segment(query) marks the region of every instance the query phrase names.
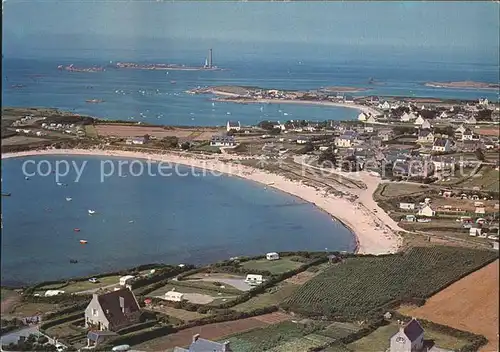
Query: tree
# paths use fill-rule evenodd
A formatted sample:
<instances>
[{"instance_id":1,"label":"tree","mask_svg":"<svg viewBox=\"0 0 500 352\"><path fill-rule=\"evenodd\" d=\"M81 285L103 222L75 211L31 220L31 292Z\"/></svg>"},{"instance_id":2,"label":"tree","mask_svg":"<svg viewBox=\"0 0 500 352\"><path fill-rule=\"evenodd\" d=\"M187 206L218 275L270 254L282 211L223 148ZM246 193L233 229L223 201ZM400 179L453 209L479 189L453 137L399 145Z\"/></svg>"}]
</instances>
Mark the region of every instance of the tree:
<instances>
[{"instance_id":1,"label":"tree","mask_svg":"<svg viewBox=\"0 0 500 352\"><path fill-rule=\"evenodd\" d=\"M189 142L185 141L187 142L185 142L181 144L181 149L184 150L188 150L190 147L191 146Z\"/></svg>"},{"instance_id":2,"label":"tree","mask_svg":"<svg viewBox=\"0 0 500 352\"><path fill-rule=\"evenodd\" d=\"M479 110L478 113L477 119L478 121L485 120L491 120L492 112L492 110L486 109L482 109L484 110Z\"/></svg>"},{"instance_id":3,"label":"tree","mask_svg":"<svg viewBox=\"0 0 500 352\"><path fill-rule=\"evenodd\" d=\"M162 138L158 143L161 147L166 148L175 148L177 147L179 142L177 137L173 136L169 136Z\"/></svg>"},{"instance_id":4,"label":"tree","mask_svg":"<svg viewBox=\"0 0 500 352\"><path fill-rule=\"evenodd\" d=\"M258 127L259 127L266 130L273 130L274 128L274 123L271 122L267 120L266 121L262 121L258 123Z\"/></svg>"},{"instance_id":5,"label":"tree","mask_svg":"<svg viewBox=\"0 0 500 352\"><path fill-rule=\"evenodd\" d=\"M333 150L333 148L328 148L328 149L322 152L318 159L318 164L324 167L336 167L337 163L337 159L336 155Z\"/></svg>"},{"instance_id":6,"label":"tree","mask_svg":"<svg viewBox=\"0 0 500 352\"><path fill-rule=\"evenodd\" d=\"M475 154L476 158L480 161L484 161L485 160L485 156L483 151L481 151L483 150L479 148L475 150Z\"/></svg>"}]
</instances>

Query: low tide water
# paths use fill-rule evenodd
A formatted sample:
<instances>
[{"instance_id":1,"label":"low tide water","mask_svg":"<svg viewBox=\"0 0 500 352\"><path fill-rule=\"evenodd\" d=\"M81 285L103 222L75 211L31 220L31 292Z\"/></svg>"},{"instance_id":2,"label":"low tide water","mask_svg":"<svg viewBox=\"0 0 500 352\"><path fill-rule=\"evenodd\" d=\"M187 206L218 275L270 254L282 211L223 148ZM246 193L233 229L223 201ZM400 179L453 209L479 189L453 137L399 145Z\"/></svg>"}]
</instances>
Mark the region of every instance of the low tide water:
<instances>
[{"instance_id":1,"label":"low tide water","mask_svg":"<svg viewBox=\"0 0 500 352\"><path fill-rule=\"evenodd\" d=\"M314 206L288 194L237 177L212 175L196 176L186 167L180 166L179 170L189 176L132 176L126 167L121 177L115 174L101 182L100 174L102 158L94 157L37 156L2 160L2 191L12 193L11 197L2 197L3 220L1 266L2 285L16 285L106 272L152 262L204 264L234 256L263 254L270 251L321 250L355 250L355 238L350 231ZM87 161L79 182L75 182L76 172L71 172L57 183L52 173L45 177L33 176L26 180L22 170L23 163L27 160L39 161L47 159L54 168L56 161L63 159L81 166ZM32 164L26 170L31 173L36 169ZM86 245L79 244L80 238L89 241ZM95 210L95 214L89 216L88 209ZM78 264L70 264L71 259L77 260ZM111 159L116 165L120 159ZM48 171L45 165L42 172Z\"/></svg>"}]
</instances>

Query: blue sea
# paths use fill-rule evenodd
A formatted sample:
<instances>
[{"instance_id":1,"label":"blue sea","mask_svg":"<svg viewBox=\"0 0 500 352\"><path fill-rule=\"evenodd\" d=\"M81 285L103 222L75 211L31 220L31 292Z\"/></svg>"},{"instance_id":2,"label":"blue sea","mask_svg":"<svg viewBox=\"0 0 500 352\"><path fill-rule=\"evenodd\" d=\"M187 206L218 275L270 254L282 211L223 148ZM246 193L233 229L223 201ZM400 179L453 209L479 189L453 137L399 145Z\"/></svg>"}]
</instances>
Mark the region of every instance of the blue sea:
<instances>
[{"instance_id":1,"label":"blue sea","mask_svg":"<svg viewBox=\"0 0 500 352\"><path fill-rule=\"evenodd\" d=\"M2 236L2 284L20 284L99 273L154 262L203 264L233 256L260 254L270 251L303 250L354 250L354 237L347 229L313 206L291 196L241 179L225 176L186 177L114 176L101 183L99 179L100 158L63 158L80 163L89 160L80 182L66 179L67 186L58 186L53 176L24 179L21 166L25 159L2 160L2 192L12 192L12 197L2 197L3 227ZM222 52L214 49L214 62L225 71L152 71L108 69L104 72L86 73L59 71L56 66L73 64L78 67L106 65L110 62L125 61L203 65L205 49L177 50L172 55L140 53L110 49L95 55L83 50L73 57L69 51L57 58L47 56L47 52L22 58L6 57L3 61L3 106L33 107L53 107L107 119L120 119L170 125L212 126L223 125L230 119L253 125L262 120L339 120L355 118L358 113L353 109L295 105L213 103L208 95L187 95L186 90L201 86L228 85L256 86L266 88L306 90L330 86L349 86L370 88L359 95L411 96L462 99L498 99L498 92L461 89L437 89L423 86L427 81L463 81L498 82L498 65L471 60L429 61L417 55L410 61L389 51L377 58L366 55L352 55L295 49L285 54L262 49L241 51L228 44ZM102 104L87 104L86 99L104 99ZM89 216L87 209L95 209L97 214ZM80 245L79 239L89 240L87 245ZM70 259L77 259L79 264L69 264ZM367 85L371 77L376 84ZM53 163L59 158L47 158ZM12 85L25 85L21 89Z\"/></svg>"},{"instance_id":2,"label":"blue sea","mask_svg":"<svg viewBox=\"0 0 500 352\"><path fill-rule=\"evenodd\" d=\"M146 173L137 177L140 167L137 161L132 168L125 166L121 178L117 173L101 182L101 159L96 157L76 157L55 156L9 159L2 160L2 192L11 192L11 197L2 197L3 223L1 257L1 285L16 285L92 274L126 268L152 262L205 264L234 256L262 254L271 251L322 250L341 250L352 251L355 247L355 239L350 231L314 206L290 195L236 177L211 175L199 176L187 167L179 166L179 172L189 176L151 176ZM23 165L26 160L48 160L53 171L58 160L66 160L80 166L87 161L80 178L76 183L76 172L71 172L57 181L47 165L41 164L40 172L49 176L34 176L25 181ZM36 170L33 163L25 167L30 174ZM106 159L112 161L117 169L120 159ZM89 241L86 245L79 244L80 238ZM77 264L69 264L71 259L79 260ZM92 216L88 214L88 209L96 211ZM153 163L151 175L156 174ZM105 171L111 169L108 162Z\"/></svg>"},{"instance_id":3,"label":"blue sea","mask_svg":"<svg viewBox=\"0 0 500 352\"><path fill-rule=\"evenodd\" d=\"M77 67L106 66L112 61L160 62L202 66L204 59L201 53L189 51L184 55L151 59L145 55L132 56L128 53L119 54L115 53L106 58L94 59L64 58L60 59L42 58L20 59L6 58L3 64L3 106L30 106L53 107L107 119L120 119L168 125L203 126L225 125L227 120L237 120L244 124L254 124L263 120L280 120L303 119L315 121L353 119L359 113L352 109L344 108L278 104L259 105L255 104L213 103L207 95L189 95L186 90L202 86L229 85L254 86L266 88L306 90L330 86L342 86L361 87L370 89L353 95L409 96L466 99L477 99L485 96L491 101L498 100L498 91L492 90L448 89L427 87L422 84L431 81L463 81L498 82L498 66L481 63L406 62L395 59L383 61L357 60L343 60L325 57L321 59L310 60L284 56L279 59L247 55L238 60L220 58L214 63L228 70L220 71L154 71L109 68L104 72L90 73L59 71L56 66L73 64ZM104 103L94 104L86 103L86 99L103 99ZM24 85L24 88L13 88L12 85ZM368 85L369 79L374 79L374 85Z\"/></svg>"}]
</instances>

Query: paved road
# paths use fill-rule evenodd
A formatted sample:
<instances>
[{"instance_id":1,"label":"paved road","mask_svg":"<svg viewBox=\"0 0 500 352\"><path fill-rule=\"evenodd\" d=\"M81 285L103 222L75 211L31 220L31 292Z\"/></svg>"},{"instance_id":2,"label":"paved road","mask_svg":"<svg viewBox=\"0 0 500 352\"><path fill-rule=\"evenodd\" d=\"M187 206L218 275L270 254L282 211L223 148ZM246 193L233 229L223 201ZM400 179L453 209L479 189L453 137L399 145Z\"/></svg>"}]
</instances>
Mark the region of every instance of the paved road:
<instances>
[{"instance_id":1,"label":"paved road","mask_svg":"<svg viewBox=\"0 0 500 352\"><path fill-rule=\"evenodd\" d=\"M11 343L17 343L20 337L23 336L27 337L31 334L38 334L38 326L33 326L31 327L25 328L20 330L14 331L1 336L0 338L2 346L3 345L7 345Z\"/></svg>"}]
</instances>

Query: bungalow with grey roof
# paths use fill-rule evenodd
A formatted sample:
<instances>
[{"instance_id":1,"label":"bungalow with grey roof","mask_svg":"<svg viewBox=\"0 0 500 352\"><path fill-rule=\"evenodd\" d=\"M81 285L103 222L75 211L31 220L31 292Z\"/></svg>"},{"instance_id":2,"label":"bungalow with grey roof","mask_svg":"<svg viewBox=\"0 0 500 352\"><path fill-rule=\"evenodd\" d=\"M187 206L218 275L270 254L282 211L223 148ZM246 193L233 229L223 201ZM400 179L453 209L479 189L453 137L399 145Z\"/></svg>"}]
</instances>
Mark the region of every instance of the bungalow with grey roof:
<instances>
[{"instance_id":1,"label":"bungalow with grey roof","mask_svg":"<svg viewBox=\"0 0 500 352\"><path fill-rule=\"evenodd\" d=\"M232 131L240 131L241 129L241 125L239 121L227 121L226 128L227 132Z\"/></svg>"},{"instance_id":2,"label":"bungalow with grey roof","mask_svg":"<svg viewBox=\"0 0 500 352\"><path fill-rule=\"evenodd\" d=\"M235 141L233 136L221 135L216 135L211 137L210 146L221 147L232 147L236 145Z\"/></svg>"}]
</instances>

